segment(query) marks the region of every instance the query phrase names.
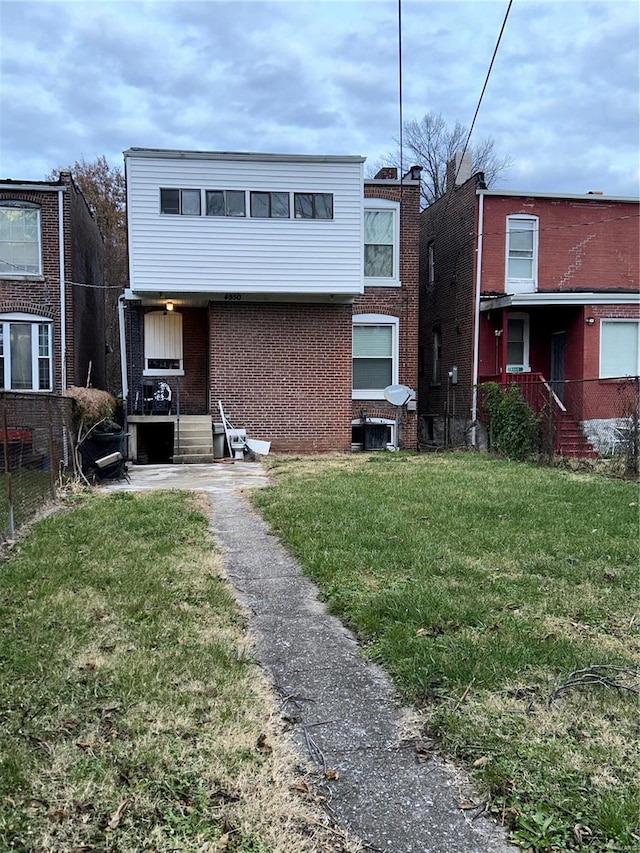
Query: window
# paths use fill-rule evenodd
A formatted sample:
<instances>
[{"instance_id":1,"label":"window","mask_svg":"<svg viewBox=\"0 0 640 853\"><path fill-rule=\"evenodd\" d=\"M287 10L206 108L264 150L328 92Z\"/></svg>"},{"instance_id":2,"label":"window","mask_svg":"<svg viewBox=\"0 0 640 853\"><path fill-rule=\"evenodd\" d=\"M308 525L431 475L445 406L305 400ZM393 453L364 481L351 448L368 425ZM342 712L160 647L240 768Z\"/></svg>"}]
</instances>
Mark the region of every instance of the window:
<instances>
[{"instance_id":1,"label":"window","mask_svg":"<svg viewBox=\"0 0 640 853\"><path fill-rule=\"evenodd\" d=\"M375 199L364 208L364 276L368 279L378 279L380 282L366 282L371 283L398 284L398 255L397 248L399 240L399 219L397 203Z\"/></svg>"},{"instance_id":2,"label":"window","mask_svg":"<svg viewBox=\"0 0 640 853\"><path fill-rule=\"evenodd\" d=\"M235 217L246 217L245 198L245 192L242 190L206 190L206 216Z\"/></svg>"},{"instance_id":3,"label":"window","mask_svg":"<svg viewBox=\"0 0 640 853\"><path fill-rule=\"evenodd\" d=\"M433 242L428 243L428 283L432 285L435 281L435 246Z\"/></svg>"},{"instance_id":4,"label":"window","mask_svg":"<svg viewBox=\"0 0 640 853\"><path fill-rule=\"evenodd\" d=\"M40 218L40 208L33 203L9 200L0 202L0 275L10 276L41 275Z\"/></svg>"},{"instance_id":5,"label":"window","mask_svg":"<svg viewBox=\"0 0 640 853\"><path fill-rule=\"evenodd\" d=\"M17 314L0 317L0 388L7 390L22 391L50 391L52 387L52 323L48 320L43 322L28 315Z\"/></svg>"},{"instance_id":6,"label":"window","mask_svg":"<svg viewBox=\"0 0 640 853\"><path fill-rule=\"evenodd\" d=\"M610 378L640 375L640 349L639 345L640 329L640 321L634 320L601 320L600 347L600 378Z\"/></svg>"},{"instance_id":7,"label":"window","mask_svg":"<svg viewBox=\"0 0 640 853\"><path fill-rule=\"evenodd\" d=\"M526 372L530 371L529 362L529 315L520 313L513 313L508 315L507 326L507 364L506 369L507 373L513 373Z\"/></svg>"},{"instance_id":8,"label":"window","mask_svg":"<svg viewBox=\"0 0 640 853\"><path fill-rule=\"evenodd\" d=\"M289 218L289 193L285 192L251 192L250 197L251 213L251 217L260 218Z\"/></svg>"},{"instance_id":9,"label":"window","mask_svg":"<svg viewBox=\"0 0 640 853\"><path fill-rule=\"evenodd\" d=\"M199 189L160 189L160 210L162 214L199 216L201 213L201 194Z\"/></svg>"},{"instance_id":10,"label":"window","mask_svg":"<svg viewBox=\"0 0 640 853\"><path fill-rule=\"evenodd\" d=\"M294 216L298 219L333 219L333 195L326 193L294 193Z\"/></svg>"},{"instance_id":11,"label":"window","mask_svg":"<svg viewBox=\"0 0 640 853\"><path fill-rule=\"evenodd\" d=\"M145 364L144 375L150 376L183 375L183 344L182 317L180 313L159 311L153 311L145 314L144 321L144 328Z\"/></svg>"},{"instance_id":12,"label":"window","mask_svg":"<svg viewBox=\"0 0 640 853\"><path fill-rule=\"evenodd\" d=\"M537 263L538 221L536 217L530 217L522 215L515 215L507 218L507 252L506 275L508 290L513 293L526 292L534 292L537 288Z\"/></svg>"},{"instance_id":13,"label":"window","mask_svg":"<svg viewBox=\"0 0 640 853\"><path fill-rule=\"evenodd\" d=\"M383 399L383 390L389 385L398 383L398 319L385 315L356 315L353 319L353 399Z\"/></svg>"},{"instance_id":14,"label":"window","mask_svg":"<svg viewBox=\"0 0 640 853\"><path fill-rule=\"evenodd\" d=\"M432 374L431 381L432 385L440 385L442 380L441 366L442 356L442 334L440 328L434 328L432 332Z\"/></svg>"}]
</instances>

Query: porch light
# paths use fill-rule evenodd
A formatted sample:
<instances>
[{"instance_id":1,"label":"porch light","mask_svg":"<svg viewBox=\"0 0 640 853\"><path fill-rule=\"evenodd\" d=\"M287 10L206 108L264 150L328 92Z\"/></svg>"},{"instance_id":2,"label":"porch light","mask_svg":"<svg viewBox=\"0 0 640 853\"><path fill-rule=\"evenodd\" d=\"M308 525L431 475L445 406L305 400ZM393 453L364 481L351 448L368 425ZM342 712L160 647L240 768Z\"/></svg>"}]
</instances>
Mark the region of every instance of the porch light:
<instances>
[{"instance_id":1,"label":"porch light","mask_svg":"<svg viewBox=\"0 0 640 853\"><path fill-rule=\"evenodd\" d=\"M595 323L595 318L590 316L591 317L587 317L585 321L587 325L591 326L592 325Z\"/></svg>"},{"instance_id":2,"label":"porch light","mask_svg":"<svg viewBox=\"0 0 640 853\"><path fill-rule=\"evenodd\" d=\"M170 312L174 310L174 303L171 301L167 301L165 306L167 311Z\"/></svg>"}]
</instances>

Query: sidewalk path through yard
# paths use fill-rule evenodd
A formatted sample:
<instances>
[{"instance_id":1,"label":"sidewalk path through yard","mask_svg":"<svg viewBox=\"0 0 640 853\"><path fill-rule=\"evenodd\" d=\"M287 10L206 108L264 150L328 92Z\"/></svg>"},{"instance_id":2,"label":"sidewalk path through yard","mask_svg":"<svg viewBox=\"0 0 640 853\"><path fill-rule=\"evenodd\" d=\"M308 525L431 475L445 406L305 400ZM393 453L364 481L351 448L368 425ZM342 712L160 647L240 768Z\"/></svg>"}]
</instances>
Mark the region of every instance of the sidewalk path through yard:
<instances>
[{"instance_id":1,"label":"sidewalk path through yard","mask_svg":"<svg viewBox=\"0 0 640 853\"><path fill-rule=\"evenodd\" d=\"M402 739L403 711L385 674L360 656L356 639L319 602L315 588L244 496L241 489L264 485L268 478L260 465L243 463L231 466L147 466L131 470L131 481L104 485L104 491L179 488L208 492L211 505L211 531L223 550L224 568L241 604L247 608L257 656L282 699L283 716L289 721L295 745L316 764L327 806L337 822L363 841L366 850L394 853L507 853L516 849L506 843L499 827L476 811L458 808L468 798L463 777L410 739Z\"/></svg>"}]
</instances>

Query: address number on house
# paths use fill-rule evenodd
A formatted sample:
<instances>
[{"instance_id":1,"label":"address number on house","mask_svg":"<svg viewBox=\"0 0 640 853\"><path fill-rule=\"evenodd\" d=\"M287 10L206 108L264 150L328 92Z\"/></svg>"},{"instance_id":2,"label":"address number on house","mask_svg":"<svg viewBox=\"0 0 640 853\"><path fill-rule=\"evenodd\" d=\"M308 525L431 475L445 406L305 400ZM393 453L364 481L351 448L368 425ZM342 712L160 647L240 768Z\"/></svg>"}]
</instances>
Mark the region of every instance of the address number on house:
<instances>
[{"instance_id":1,"label":"address number on house","mask_svg":"<svg viewBox=\"0 0 640 853\"><path fill-rule=\"evenodd\" d=\"M227 301L239 301L242 299L242 295L240 294L233 293L229 293L224 295L224 300Z\"/></svg>"}]
</instances>

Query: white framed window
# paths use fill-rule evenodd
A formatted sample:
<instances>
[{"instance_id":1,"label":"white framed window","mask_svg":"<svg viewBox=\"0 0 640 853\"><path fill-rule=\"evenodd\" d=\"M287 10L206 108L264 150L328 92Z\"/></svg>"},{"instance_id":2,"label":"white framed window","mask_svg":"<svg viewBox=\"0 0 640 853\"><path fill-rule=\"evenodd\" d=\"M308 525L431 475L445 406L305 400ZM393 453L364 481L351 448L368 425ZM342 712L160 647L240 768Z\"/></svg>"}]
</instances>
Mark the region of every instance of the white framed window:
<instances>
[{"instance_id":1,"label":"white framed window","mask_svg":"<svg viewBox=\"0 0 640 853\"><path fill-rule=\"evenodd\" d=\"M206 216L225 217L246 217L246 195L244 190L207 190L205 195L206 199Z\"/></svg>"},{"instance_id":2,"label":"white framed window","mask_svg":"<svg viewBox=\"0 0 640 853\"><path fill-rule=\"evenodd\" d=\"M250 191L250 216L253 218L267 218L288 219L290 215L290 201L288 192L274 192Z\"/></svg>"},{"instance_id":3,"label":"white framed window","mask_svg":"<svg viewBox=\"0 0 640 853\"><path fill-rule=\"evenodd\" d=\"M530 319L528 314L517 312L508 313L507 322L507 356L506 373L517 373L530 372L529 358L530 340Z\"/></svg>"},{"instance_id":4,"label":"white framed window","mask_svg":"<svg viewBox=\"0 0 640 853\"><path fill-rule=\"evenodd\" d=\"M364 209L364 276L366 285L399 286L399 230L400 226L399 203L380 199L366 199Z\"/></svg>"},{"instance_id":5,"label":"white framed window","mask_svg":"<svg viewBox=\"0 0 640 853\"><path fill-rule=\"evenodd\" d=\"M384 399L383 390L389 385L398 383L398 333L399 323L398 318L386 315L370 314L353 316L353 339L352 350L353 372L352 399Z\"/></svg>"},{"instance_id":6,"label":"white framed window","mask_svg":"<svg viewBox=\"0 0 640 853\"><path fill-rule=\"evenodd\" d=\"M303 192L294 194L294 217L297 219L333 219L333 194L329 193Z\"/></svg>"},{"instance_id":7,"label":"white framed window","mask_svg":"<svg viewBox=\"0 0 640 853\"><path fill-rule=\"evenodd\" d=\"M640 375L640 321L629 319L602 319L600 325L600 357L599 378L613 378Z\"/></svg>"},{"instance_id":8,"label":"white framed window","mask_svg":"<svg viewBox=\"0 0 640 853\"><path fill-rule=\"evenodd\" d=\"M386 433L386 449L395 450L395 420L387 418L373 417L367 417L365 422L360 418L352 419L352 450L362 450L365 446L365 431L367 424L383 427Z\"/></svg>"},{"instance_id":9,"label":"white framed window","mask_svg":"<svg viewBox=\"0 0 640 853\"><path fill-rule=\"evenodd\" d=\"M37 204L15 200L2 200L0 204L0 276L17 277L26 275L37 276L42 275L41 248L40 210Z\"/></svg>"},{"instance_id":10,"label":"white framed window","mask_svg":"<svg viewBox=\"0 0 640 853\"><path fill-rule=\"evenodd\" d=\"M51 319L25 314L0 314L0 388L4 390L23 391L51 391L53 386L52 329Z\"/></svg>"},{"instance_id":11,"label":"white framed window","mask_svg":"<svg viewBox=\"0 0 640 853\"><path fill-rule=\"evenodd\" d=\"M507 217L506 240L506 290L510 293L528 293L537 291L538 269L538 218L534 216L515 214Z\"/></svg>"},{"instance_id":12,"label":"white framed window","mask_svg":"<svg viewBox=\"0 0 640 853\"><path fill-rule=\"evenodd\" d=\"M160 188L160 210L161 214L172 215L180 215L201 216L201 193L200 189L190 189Z\"/></svg>"},{"instance_id":13,"label":"white framed window","mask_svg":"<svg viewBox=\"0 0 640 853\"><path fill-rule=\"evenodd\" d=\"M179 312L153 311L144 314L144 376L159 376L184 375L183 362L183 339L182 316Z\"/></svg>"}]
</instances>

